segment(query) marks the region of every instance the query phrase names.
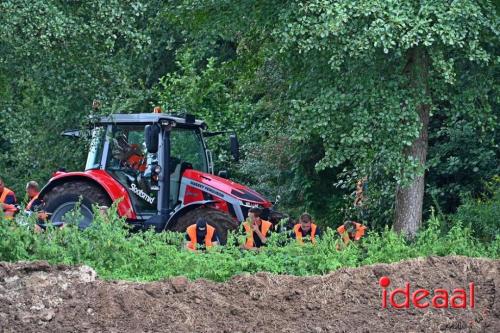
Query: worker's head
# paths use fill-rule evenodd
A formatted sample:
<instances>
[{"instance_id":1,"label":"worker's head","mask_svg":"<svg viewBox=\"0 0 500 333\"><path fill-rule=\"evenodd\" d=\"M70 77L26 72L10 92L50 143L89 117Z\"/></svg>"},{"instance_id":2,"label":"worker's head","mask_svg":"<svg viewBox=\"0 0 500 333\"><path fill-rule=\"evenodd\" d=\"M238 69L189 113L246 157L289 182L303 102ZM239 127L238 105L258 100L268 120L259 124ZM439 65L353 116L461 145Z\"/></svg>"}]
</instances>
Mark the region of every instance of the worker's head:
<instances>
[{"instance_id":1,"label":"worker's head","mask_svg":"<svg viewBox=\"0 0 500 333\"><path fill-rule=\"evenodd\" d=\"M128 135L123 132L118 132L113 139L112 154L113 158L116 159L124 161L132 154L130 152L131 148L128 142L127 136Z\"/></svg>"},{"instance_id":2,"label":"worker's head","mask_svg":"<svg viewBox=\"0 0 500 333\"><path fill-rule=\"evenodd\" d=\"M299 222L303 231L308 232L311 228L312 223L312 219L311 215L307 213L304 213L300 216L299 221Z\"/></svg>"},{"instance_id":3,"label":"worker's head","mask_svg":"<svg viewBox=\"0 0 500 333\"><path fill-rule=\"evenodd\" d=\"M39 192L39 186L37 182L35 181L29 181L26 186L26 192L30 198L31 198L38 194Z\"/></svg>"},{"instance_id":4,"label":"worker's head","mask_svg":"<svg viewBox=\"0 0 500 333\"><path fill-rule=\"evenodd\" d=\"M4 183L1 177L0 180L0 192L3 192L4 188Z\"/></svg>"},{"instance_id":5,"label":"worker's head","mask_svg":"<svg viewBox=\"0 0 500 333\"><path fill-rule=\"evenodd\" d=\"M343 223L345 224L343 225L346 232L348 233L349 237L349 238L354 239L354 237L356 230L356 226L354 222L349 220Z\"/></svg>"},{"instance_id":6,"label":"worker's head","mask_svg":"<svg viewBox=\"0 0 500 333\"><path fill-rule=\"evenodd\" d=\"M261 219L262 209L261 209L257 207L254 207L250 209L248 213L248 216L252 222L260 223Z\"/></svg>"},{"instance_id":7,"label":"worker's head","mask_svg":"<svg viewBox=\"0 0 500 333\"><path fill-rule=\"evenodd\" d=\"M201 217L197 219L196 224L197 233L198 235L202 235L206 234L207 230L207 220Z\"/></svg>"}]
</instances>

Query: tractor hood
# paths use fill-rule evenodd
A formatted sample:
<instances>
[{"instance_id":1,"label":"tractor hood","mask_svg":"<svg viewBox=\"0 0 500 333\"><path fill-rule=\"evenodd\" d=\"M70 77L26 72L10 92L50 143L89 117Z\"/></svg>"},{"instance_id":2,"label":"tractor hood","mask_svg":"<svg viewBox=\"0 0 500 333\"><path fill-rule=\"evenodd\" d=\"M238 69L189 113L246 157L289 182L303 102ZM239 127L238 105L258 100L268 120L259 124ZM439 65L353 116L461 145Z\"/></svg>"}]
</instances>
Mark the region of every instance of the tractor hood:
<instances>
[{"instance_id":1,"label":"tractor hood","mask_svg":"<svg viewBox=\"0 0 500 333\"><path fill-rule=\"evenodd\" d=\"M272 203L259 193L245 186L224 178L192 169L189 169L184 172L183 177L207 186L212 189L234 197L242 201L251 205L258 205L267 208L271 208Z\"/></svg>"}]
</instances>

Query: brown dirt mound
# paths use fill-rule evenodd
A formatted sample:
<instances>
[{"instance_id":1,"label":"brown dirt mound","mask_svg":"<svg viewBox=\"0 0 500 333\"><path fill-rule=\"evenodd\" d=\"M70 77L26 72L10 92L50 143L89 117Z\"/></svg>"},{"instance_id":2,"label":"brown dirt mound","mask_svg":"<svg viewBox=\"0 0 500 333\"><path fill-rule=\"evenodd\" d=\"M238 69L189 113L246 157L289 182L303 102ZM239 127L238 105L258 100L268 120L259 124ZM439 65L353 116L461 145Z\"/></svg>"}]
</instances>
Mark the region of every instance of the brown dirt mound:
<instances>
[{"instance_id":1,"label":"brown dirt mound","mask_svg":"<svg viewBox=\"0 0 500 333\"><path fill-rule=\"evenodd\" d=\"M475 259L460 257L430 257L390 265L381 264L353 269L342 269L325 276L304 277L278 276L265 273L238 276L225 283L216 283L204 280L190 282L182 277L151 283L110 282L96 279L94 271L87 267L51 266L44 262L28 263L0 263L0 331L5 332L259 332L500 332L500 289L499 260ZM466 288L469 282L475 282L475 307L471 309L418 309L412 306L408 309L381 309L381 288L378 283L380 276L389 276L392 282L389 291L410 281L412 291L419 287L431 290L442 288L452 291L456 288Z\"/></svg>"}]
</instances>

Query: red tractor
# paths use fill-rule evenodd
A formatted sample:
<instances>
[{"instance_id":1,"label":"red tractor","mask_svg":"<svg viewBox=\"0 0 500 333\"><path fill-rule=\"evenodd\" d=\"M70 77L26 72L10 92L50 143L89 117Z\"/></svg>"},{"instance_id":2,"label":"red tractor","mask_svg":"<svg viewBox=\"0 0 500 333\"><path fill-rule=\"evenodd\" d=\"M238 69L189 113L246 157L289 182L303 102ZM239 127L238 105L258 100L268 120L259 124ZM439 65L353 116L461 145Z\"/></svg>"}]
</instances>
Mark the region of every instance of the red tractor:
<instances>
[{"instance_id":1,"label":"red tractor","mask_svg":"<svg viewBox=\"0 0 500 333\"><path fill-rule=\"evenodd\" d=\"M153 228L159 232L164 230L183 231L199 217L205 217L209 224L215 227L220 235L222 244L226 239L228 230L235 229L247 216L248 210L252 207L261 207L266 214L271 214L272 203L258 193L247 187L213 174L213 160L204 138L223 132L206 133L207 125L191 115L181 116L174 116L161 113L149 114L121 114L99 117L94 121L91 144L84 172L56 172L41 192L40 197L45 201L45 210L50 213L52 222L64 222L66 213L73 210L80 201L81 220L78 226L83 229L89 226L93 219L92 205L109 206L116 200L120 200L117 206L119 215L125 218L137 230ZM235 160L239 157L237 136L230 134L231 152Z\"/></svg>"}]
</instances>

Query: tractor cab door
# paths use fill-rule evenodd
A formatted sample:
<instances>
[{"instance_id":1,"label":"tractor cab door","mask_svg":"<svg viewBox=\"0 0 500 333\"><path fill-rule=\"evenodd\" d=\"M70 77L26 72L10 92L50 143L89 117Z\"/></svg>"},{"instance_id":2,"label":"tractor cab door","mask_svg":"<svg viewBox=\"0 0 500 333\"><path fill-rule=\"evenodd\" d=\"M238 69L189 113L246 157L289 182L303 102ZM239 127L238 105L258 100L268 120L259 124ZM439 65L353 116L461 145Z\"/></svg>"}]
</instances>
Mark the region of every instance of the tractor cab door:
<instances>
[{"instance_id":1,"label":"tractor cab door","mask_svg":"<svg viewBox=\"0 0 500 333\"><path fill-rule=\"evenodd\" d=\"M112 177L122 184L129 194L136 213L139 218L144 214L149 215L157 213L157 190L152 186L151 177L151 166L155 161L155 154L150 154L146 152L144 141L144 126L136 125L113 125L109 141L109 152L105 169L110 173Z\"/></svg>"},{"instance_id":2,"label":"tractor cab door","mask_svg":"<svg viewBox=\"0 0 500 333\"><path fill-rule=\"evenodd\" d=\"M144 125L113 125L107 140L109 144L108 155L105 169L119 182L127 189L136 213L140 219L158 213L160 206L158 202L159 193L158 182L154 179L155 175L152 169L159 164L162 146L157 153L147 153L144 134L145 130ZM179 197L182 175L185 170L191 168L205 172L208 172L208 163L205 146L200 131L196 129L176 127L169 132L171 145L169 168L170 187L169 200L169 209L173 209L183 200ZM167 167L160 164L162 168Z\"/></svg>"},{"instance_id":3,"label":"tractor cab door","mask_svg":"<svg viewBox=\"0 0 500 333\"><path fill-rule=\"evenodd\" d=\"M196 130L183 128L176 128L170 133L171 151L171 162L170 190L171 200L179 201L179 203L184 199L179 197L182 175L186 169L193 169L205 172L208 172L208 165L206 149L200 132Z\"/></svg>"}]
</instances>

